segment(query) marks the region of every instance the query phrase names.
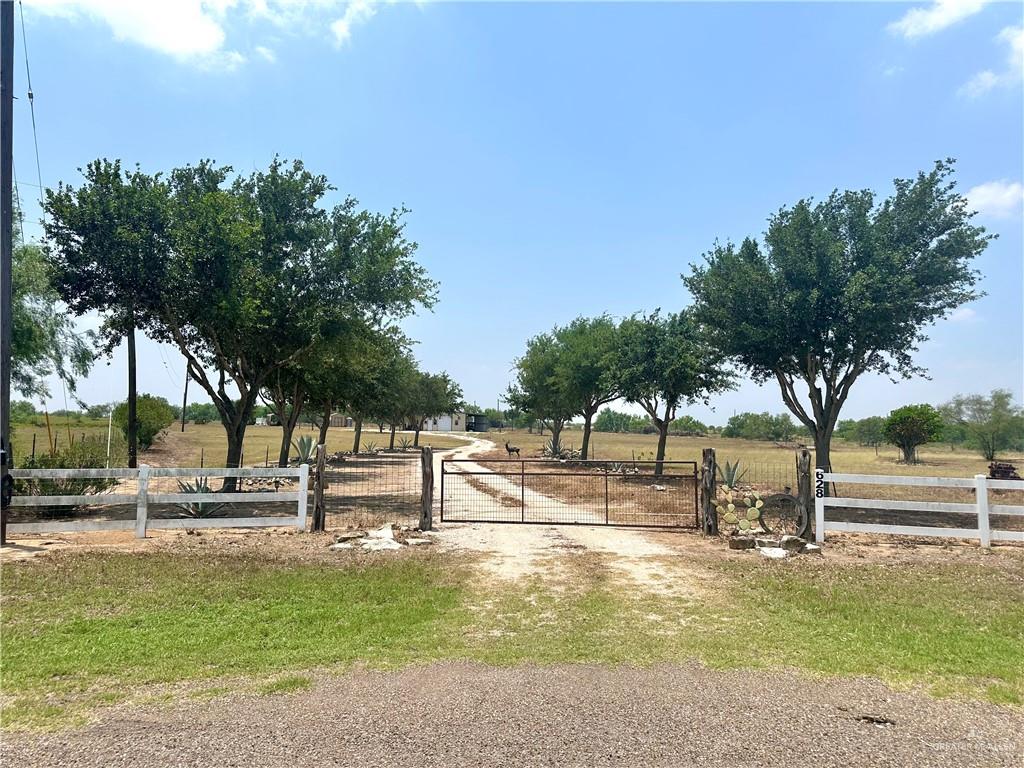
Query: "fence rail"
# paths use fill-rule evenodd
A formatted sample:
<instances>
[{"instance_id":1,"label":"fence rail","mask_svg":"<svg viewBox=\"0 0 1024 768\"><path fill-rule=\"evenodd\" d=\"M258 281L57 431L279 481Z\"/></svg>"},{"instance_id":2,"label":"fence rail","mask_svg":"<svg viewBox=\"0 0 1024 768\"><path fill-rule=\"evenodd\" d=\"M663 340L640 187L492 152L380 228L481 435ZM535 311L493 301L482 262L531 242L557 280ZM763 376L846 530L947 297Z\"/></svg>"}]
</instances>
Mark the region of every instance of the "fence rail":
<instances>
[{"instance_id":1,"label":"fence rail","mask_svg":"<svg viewBox=\"0 0 1024 768\"><path fill-rule=\"evenodd\" d=\"M982 547L990 547L992 540L1024 543L1024 530L1006 530L992 526L991 515L1024 516L1024 505L989 504L989 490L1024 491L1024 480L994 480L980 474L969 478L888 476L830 473L818 468L815 473L815 529L817 542L823 542L827 531L887 534L917 536L978 539ZM946 502L838 497L825 496L826 483L839 482L854 484L957 488L974 488L975 500L974 504ZM830 508L925 512L976 516L976 527L946 527L826 520L826 510Z\"/></svg>"},{"instance_id":2,"label":"fence rail","mask_svg":"<svg viewBox=\"0 0 1024 768\"><path fill-rule=\"evenodd\" d=\"M144 538L148 529L187 529L240 527L295 527L300 531L306 529L309 465L291 468L170 468L142 466L130 469L12 469L11 475L15 481L104 479L133 480L138 484L136 493L104 493L61 495L14 495L10 507L31 508L65 506L135 504L135 519L14 522L8 524L8 531L14 533L33 533L135 530L137 538ZM297 514L284 516L216 517L184 517L167 519L154 519L149 516L149 504L168 504L296 502ZM178 478L182 477L225 478L297 478L297 488L293 491L210 492L164 492L150 489L150 481L155 478Z\"/></svg>"}]
</instances>

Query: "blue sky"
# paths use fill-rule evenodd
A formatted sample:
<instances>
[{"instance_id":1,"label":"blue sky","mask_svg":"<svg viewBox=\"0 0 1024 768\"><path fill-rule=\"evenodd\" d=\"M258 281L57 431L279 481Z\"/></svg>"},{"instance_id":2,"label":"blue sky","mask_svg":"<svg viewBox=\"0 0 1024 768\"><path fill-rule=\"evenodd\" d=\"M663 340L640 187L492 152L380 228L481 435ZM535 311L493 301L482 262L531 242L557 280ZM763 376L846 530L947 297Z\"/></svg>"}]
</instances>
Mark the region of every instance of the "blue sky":
<instances>
[{"instance_id":1,"label":"blue sky","mask_svg":"<svg viewBox=\"0 0 1024 768\"><path fill-rule=\"evenodd\" d=\"M97 156L117 157L156 172L208 156L244 172L266 166L275 153L300 159L370 208L410 207L409 234L420 243L419 258L441 285L441 304L406 324L424 368L449 371L479 405L493 406L529 336L582 315L679 308L690 301L678 276L717 240L761 234L768 214L805 196L824 197L833 187L890 191L892 177L912 175L942 157L958 158L958 182L997 239L978 262L987 296L933 328L918 357L933 377L897 383L867 377L855 387L843 416L880 414L908 402L941 402L956 393L1007 387L1022 396L1022 212L1024 23L1021 4L964 0L918 4L348 3L325 0L234 0L133 3L122 0L24 0L44 186L78 179L76 169ZM180 400L183 366L179 354L148 341L140 344L140 389ZM777 389L747 383L690 414L720 424L736 410L784 410ZM123 348L79 386L87 403L122 398L126 388ZM16 101L16 166L23 199L37 194L27 101ZM26 91L19 36L17 94ZM28 217L38 219L38 207L26 200ZM58 384L50 407L63 404Z\"/></svg>"}]
</instances>

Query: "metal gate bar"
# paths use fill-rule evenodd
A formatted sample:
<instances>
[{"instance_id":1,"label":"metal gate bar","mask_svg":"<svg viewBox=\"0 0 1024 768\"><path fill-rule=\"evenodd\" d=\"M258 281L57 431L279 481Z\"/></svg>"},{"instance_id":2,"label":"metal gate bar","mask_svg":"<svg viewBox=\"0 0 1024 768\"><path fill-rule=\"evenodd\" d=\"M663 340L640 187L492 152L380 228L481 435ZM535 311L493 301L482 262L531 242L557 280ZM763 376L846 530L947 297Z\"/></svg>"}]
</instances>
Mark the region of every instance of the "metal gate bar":
<instances>
[{"instance_id":1,"label":"metal gate bar","mask_svg":"<svg viewBox=\"0 0 1024 768\"><path fill-rule=\"evenodd\" d=\"M699 527L698 480L697 463L690 461L576 461L568 462L540 459L444 459L441 466L441 490L440 515L442 521L631 526L661 528Z\"/></svg>"}]
</instances>

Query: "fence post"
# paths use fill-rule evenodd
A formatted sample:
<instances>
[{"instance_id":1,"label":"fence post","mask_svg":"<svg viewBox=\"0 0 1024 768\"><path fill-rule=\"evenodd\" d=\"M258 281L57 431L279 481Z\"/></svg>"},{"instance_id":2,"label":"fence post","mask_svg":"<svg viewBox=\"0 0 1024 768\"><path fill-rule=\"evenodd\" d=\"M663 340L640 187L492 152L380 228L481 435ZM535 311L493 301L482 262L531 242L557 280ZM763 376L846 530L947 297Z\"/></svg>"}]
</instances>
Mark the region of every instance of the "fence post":
<instances>
[{"instance_id":1,"label":"fence post","mask_svg":"<svg viewBox=\"0 0 1024 768\"><path fill-rule=\"evenodd\" d=\"M796 458L797 470L797 495L800 514L800 529L796 534L801 538L810 541L813 534L811 520L812 498L810 471L810 452L805 448L799 451Z\"/></svg>"},{"instance_id":2,"label":"fence post","mask_svg":"<svg viewBox=\"0 0 1024 768\"><path fill-rule=\"evenodd\" d=\"M520 458L521 468L521 522L525 522L525 461Z\"/></svg>"},{"instance_id":3,"label":"fence post","mask_svg":"<svg viewBox=\"0 0 1024 768\"><path fill-rule=\"evenodd\" d=\"M312 532L323 532L325 528L324 483L326 454L325 445L321 444L316 447L316 468L314 476L314 507L311 528Z\"/></svg>"},{"instance_id":4,"label":"fence post","mask_svg":"<svg viewBox=\"0 0 1024 768\"><path fill-rule=\"evenodd\" d=\"M307 519L308 485L309 475L309 465L304 463L299 466L298 512L297 530L301 531L305 531Z\"/></svg>"},{"instance_id":5,"label":"fence post","mask_svg":"<svg viewBox=\"0 0 1024 768\"><path fill-rule=\"evenodd\" d=\"M991 532L989 520L989 507L987 477L983 474L977 474L974 476L975 484L977 517L980 545L985 548L991 548Z\"/></svg>"},{"instance_id":6,"label":"fence post","mask_svg":"<svg viewBox=\"0 0 1024 768\"><path fill-rule=\"evenodd\" d=\"M148 487L150 467L145 464L140 464L138 468L137 483L137 514L135 536L141 539L146 537L148 514Z\"/></svg>"},{"instance_id":7,"label":"fence post","mask_svg":"<svg viewBox=\"0 0 1024 768\"><path fill-rule=\"evenodd\" d=\"M717 536L719 532L717 514L714 503L715 489L715 479L717 470L715 452L714 448L704 448L702 453L701 496L702 520L702 528L704 535Z\"/></svg>"},{"instance_id":8,"label":"fence post","mask_svg":"<svg viewBox=\"0 0 1024 768\"><path fill-rule=\"evenodd\" d=\"M420 522L419 527L421 531L432 531L432 512L434 481L432 448L424 445L421 449L421 468L422 478L420 508Z\"/></svg>"},{"instance_id":9,"label":"fence post","mask_svg":"<svg viewBox=\"0 0 1024 768\"><path fill-rule=\"evenodd\" d=\"M815 513L815 529L814 531L816 543L820 544L824 542L825 534L825 483L824 479L825 471L823 468L815 468L815 475L814 501Z\"/></svg>"}]
</instances>

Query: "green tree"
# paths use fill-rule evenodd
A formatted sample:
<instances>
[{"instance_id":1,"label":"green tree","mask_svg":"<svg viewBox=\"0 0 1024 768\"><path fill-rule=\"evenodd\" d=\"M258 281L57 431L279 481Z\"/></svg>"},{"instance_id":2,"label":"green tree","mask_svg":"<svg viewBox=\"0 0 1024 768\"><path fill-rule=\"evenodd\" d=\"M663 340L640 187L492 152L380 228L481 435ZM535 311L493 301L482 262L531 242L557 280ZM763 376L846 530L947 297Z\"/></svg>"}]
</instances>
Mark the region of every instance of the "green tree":
<instances>
[{"instance_id":1,"label":"green tree","mask_svg":"<svg viewBox=\"0 0 1024 768\"><path fill-rule=\"evenodd\" d=\"M260 392L278 369L306 360L319 343L336 338L353 325L404 317L418 305L432 306L436 288L413 258L417 246L404 235L404 209L381 215L360 211L351 197L330 211L319 206L330 187L325 177L310 173L298 160L288 165L276 158L268 169L227 183L231 169L205 163L176 170L171 174L173 251L165 289L156 307L151 332L156 338L175 344L187 360L188 374L201 386L215 406L228 438L227 465L238 465L245 431Z\"/></svg>"},{"instance_id":2,"label":"green tree","mask_svg":"<svg viewBox=\"0 0 1024 768\"><path fill-rule=\"evenodd\" d=\"M966 199L955 192L952 161L938 162L931 172L895 181L895 194L878 204L872 190L834 192L821 203L804 200L771 216L763 245L748 237L740 246L716 245L684 280L694 296L697 317L711 332L713 343L759 382L773 379L779 384L785 405L814 436L817 467L831 468L830 445L836 422L856 380L867 371L905 378L924 372L912 359L927 326L978 295L974 289L979 275L970 264L993 237L972 223ZM801 399L797 388L807 387L807 401Z\"/></svg>"},{"instance_id":3,"label":"green tree","mask_svg":"<svg viewBox=\"0 0 1024 768\"><path fill-rule=\"evenodd\" d=\"M618 342L618 329L613 320L605 315L592 318L579 317L566 326L555 328L553 334L556 343L559 347L557 376L566 390L566 396L575 401L578 414L584 417L581 458L587 460L593 420L600 407L619 397L612 365Z\"/></svg>"},{"instance_id":4,"label":"green tree","mask_svg":"<svg viewBox=\"0 0 1024 768\"><path fill-rule=\"evenodd\" d=\"M20 227L16 226L13 233L12 261L12 335L11 380L13 389L28 397L45 398L51 395L46 383L47 376L55 375L73 396L76 390L76 380L88 373L94 358L91 334L77 332L73 320L60 305L60 295L54 286L45 255L39 245L23 243ZM20 218L20 211L16 210L15 215Z\"/></svg>"},{"instance_id":5,"label":"green tree","mask_svg":"<svg viewBox=\"0 0 1024 768\"><path fill-rule=\"evenodd\" d=\"M940 409L949 427L961 430L969 446L973 449L979 451L986 460L994 461L998 453L1020 443L1024 437L1024 411L1013 403L1013 395L1009 390L995 389L989 396L979 395L959 395Z\"/></svg>"},{"instance_id":6,"label":"green tree","mask_svg":"<svg viewBox=\"0 0 1024 768\"><path fill-rule=\"evenodd\" d=\"M36 414L35 408L31 402L24 400L14 400L10 402L9 413L9 418L12 423L25 423L31 421Z\"/></svg>"},{"instance_id":7,"label":"green tree","mask_svg":"<svg viewBox=\"0 0 1024 768\"><path fill-rule=\"evenodd\" d=\"M916 463L916 447L938 439L942 433L943 420L941 415L933 406L926 404L904 406L891 412L884 424L884 434L886 440L900 448L905 463Z\"/></svg>"},{"instance_id":8,"label":"green tree","mask_svg":"<svg viewBox=\"0 0 1024 768\"><path fill-rule=\"evenodd\" d=\"M853 431L853 438L859 445L874 447L877 455L877 449L885 440L885 431L884 433L886 419L879 416L867 417L856 422Z\"/></svg>"},{"instance_id":9,"label":"green tree","mask_svg":"<svg viewBox=\"0 0 1024 768\"><path fill-rule=\"evenodd\" d=\"M84 182L78 189L60 182L56 190L46 189L44 227L49 261L55 286L63 300L77 316L94 310L105 318L100 330L103 352L109 355L121 341L126 341L128 354L127 442L129 467L137 467L136 402L136 330L148 323L148 310L164 286L169 244L167 233L168 186L160 177L146 174L139 170L123 171L120 161L95 160L83 170Z\"/></svg>"},{"instance_id":10,"label":"green tree","mask_svg":"<svg viewBox=\"0 0 1024 768\"><path fill-rule=\"evenodd\" d=\"M218 412L215 406L211 403L203 403L195 402L190 404L186 407L185 414L186 420L191 421L196 424L203 424L218 420Z\"/></svg>"},{"instance_id":11,"label":"green tree","mask_svg":"<svg viewBox=\"0 0 1024 768\"><path fill-rule=\"evenodd\" d=\"M561 448L561 434L564 427L579 411L580 403L577 392L565 375L564 347L552 333L542 333L528 340L525 354L516 360L516 381L509 387L507 399L511 406L539 421L542 427L550 430L552 451L556 456Z\"/></svg>"},{"instance_id":12,"label":"green tree","mask_svg":"<svg viewBox=\"0 0 1024 768\"><path fill-rule=\"evenodd\" d=\"M773 415L767 412L757 413L745 412L729 417L726 427L722 431L722 437L740 438L751 440L780 441L789 441L797 431L797 427L787 414Z\"/></svg>"},{"instance_id":13,"label":"green tree","mask_svg":"<svg viewBox=\"0 0 1024 768\"><path fill-rule=\"evenodd\" d=\"M650 422L649 418L614 410L610 408L605 408L600 411L594 423L594 430L601 432L626 433L640 433Z\"/></svg>"},{"instance_id":14,"label":"green tree","mask_svg":"<svg viewBox=\"0 0 1024 768\"><path fill-rule=\"evenodd\" d=\"M686 403L707 402L710 395L733 388L732 376L721 363L717 351L709 346L702 332L688 311L662 316L657 311L647 316L634 316L623 321L619 328L620 339L613 369L616 373L618 390L627 401L641 406L648 415L658 432L655 474L660 475L663 469L668 431L680 405Z\"/></svg>"},{"instance_id":15,"label":"green tree","mask_svg":"<svg viewBox=\"0 0 1024 768\"><path fill-rule=\"evenodd\" d=\"M415 431L414 446L419 446L420 432L426 419L441 416L442 414L456 412L463 407L463 393L461 387L449 377L448 373L431 374L417 371L413 380L408 405L408 415Z\"/></svg>"},{"instance_id":16,"label":"green tree","mask_svg":"<svg viewBox=\"0 0 1024 768\"><path fill-rule=\"evenodd\" d=\"M175 411L165 398L148 394L140 394L137 399L136 409L137 431L138 444L144 449L149 449L160 433L175 421ZM116 406L112 415L112 421L123 433L127 437L129 430L128 403L124 402Z\"/></svg>"}]
</instances>

